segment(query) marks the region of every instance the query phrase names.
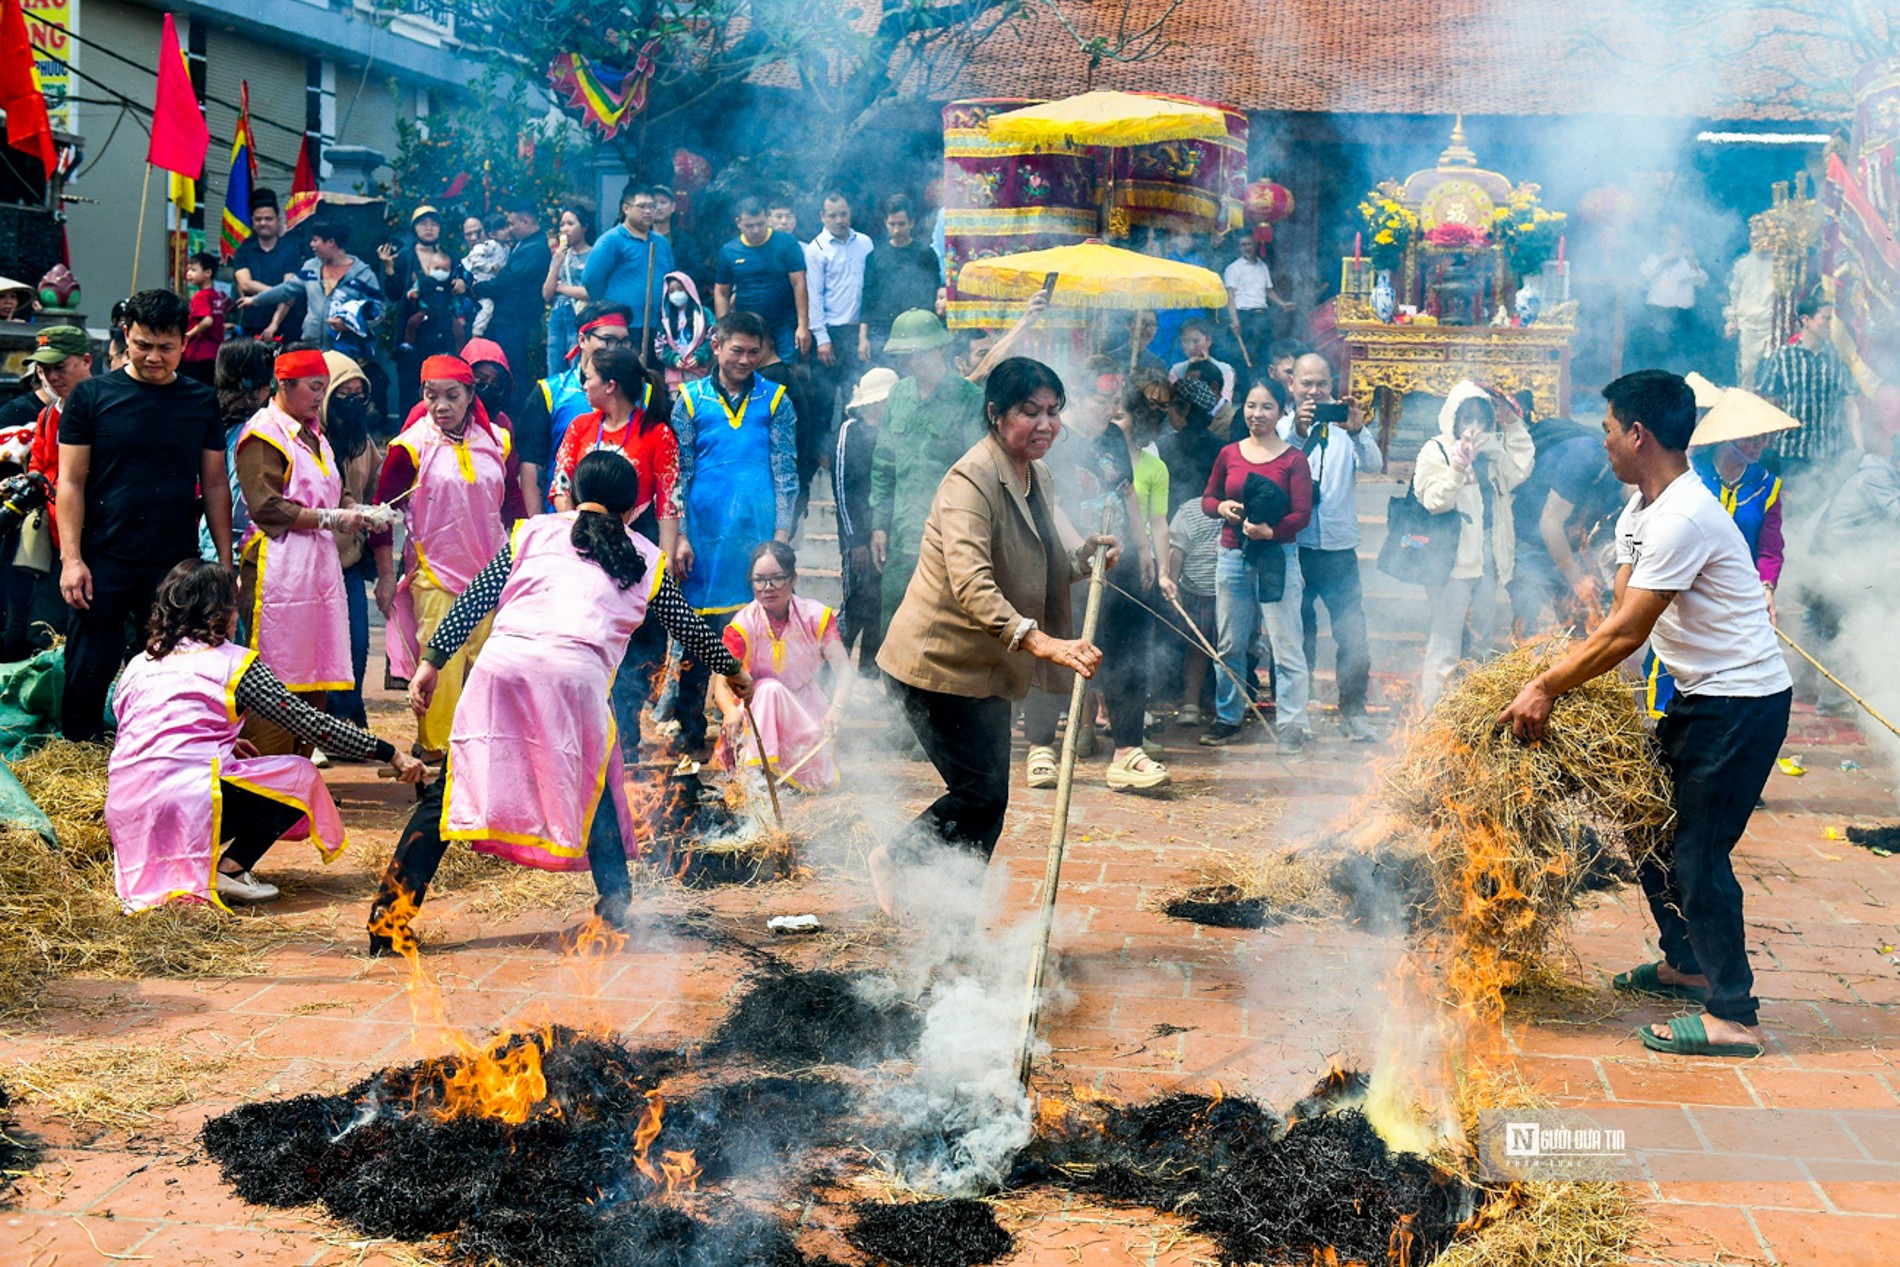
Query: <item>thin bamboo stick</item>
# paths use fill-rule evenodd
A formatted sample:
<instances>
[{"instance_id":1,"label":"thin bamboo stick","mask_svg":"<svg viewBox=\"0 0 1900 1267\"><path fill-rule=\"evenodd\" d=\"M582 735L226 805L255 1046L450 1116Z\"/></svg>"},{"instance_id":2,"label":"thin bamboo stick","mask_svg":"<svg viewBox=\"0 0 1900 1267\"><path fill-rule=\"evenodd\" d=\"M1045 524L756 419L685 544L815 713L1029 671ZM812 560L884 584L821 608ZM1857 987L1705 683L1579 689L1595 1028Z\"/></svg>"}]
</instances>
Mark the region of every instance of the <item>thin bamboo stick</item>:
<instances>
[{"instance_id":1,"label":"thin bamboo stick","mask_svg":"<svg viewBox=\"0 0 1900 1267\"><path fill-rule=\"evenodd\" d=\"M1833 674L1798 643L1781 629L1776 628L1777 635L1788 645L1834 685L1846 694L1872 717L1896 736L1900 736L1900 730L1866 700Z\"/></svg>"}]
</instances>

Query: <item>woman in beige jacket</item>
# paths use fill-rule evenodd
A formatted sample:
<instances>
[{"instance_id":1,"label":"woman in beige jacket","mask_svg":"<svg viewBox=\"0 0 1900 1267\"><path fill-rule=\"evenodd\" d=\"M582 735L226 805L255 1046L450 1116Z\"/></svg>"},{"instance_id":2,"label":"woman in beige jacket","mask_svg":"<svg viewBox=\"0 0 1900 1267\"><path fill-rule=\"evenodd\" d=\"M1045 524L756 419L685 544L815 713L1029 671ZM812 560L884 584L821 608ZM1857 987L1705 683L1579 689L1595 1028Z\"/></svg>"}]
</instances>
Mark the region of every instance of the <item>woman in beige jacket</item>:
<instances>
[{"instance_id":1,"label":"woman in beige jacket","mask_svg":"<svg viewBox=\"0 0 1900 1267\"><path fill-rule=\"evenodd\" d=\"M1496 631L1499 595L1512 578L1515 541L1511 494L1530 474L1535 452L1528 430L1513 404L1498 401L1489 391L1466 379L1452 388L1439 414L1439 435L1426 442L1417 457L1413 482L1414 496L1429 513L1456 513L1461 521L1455 558L1449 580L1429 593L1431 616L1420 689L1421 707L1431 709L1467 648L1474 657L1488 654Z\"/></svg>"},{"instance_id":2,"label":"woman in beige jacket","mask_svg":"<svg viewBox=\"0 0 1900 1267\"><path fill-rule=\"evenodd\" d=\"M1059 430L1065 391L1056 372L1038 361L1014 356L996 365L985 386L987 433L946 474L932 503L916 568L877 658L925 753L946 783L946 792L921 814L901 842L876 848L869 860L881 907L901 918L900 863L913 862L931 840L971 851L987 861L999 837L1008 803L1011 709L1041 672L1044 687L1064 668L1091 677L1102 659L1098 647L1070 636L1069 586L1087 575L1087 559L1097 543L1108 547L1111 566L1116 554L1114 539L1095 535L1080 542L1057 506L1049 470L1042 461Z\"/></svg>"}]
</instances>

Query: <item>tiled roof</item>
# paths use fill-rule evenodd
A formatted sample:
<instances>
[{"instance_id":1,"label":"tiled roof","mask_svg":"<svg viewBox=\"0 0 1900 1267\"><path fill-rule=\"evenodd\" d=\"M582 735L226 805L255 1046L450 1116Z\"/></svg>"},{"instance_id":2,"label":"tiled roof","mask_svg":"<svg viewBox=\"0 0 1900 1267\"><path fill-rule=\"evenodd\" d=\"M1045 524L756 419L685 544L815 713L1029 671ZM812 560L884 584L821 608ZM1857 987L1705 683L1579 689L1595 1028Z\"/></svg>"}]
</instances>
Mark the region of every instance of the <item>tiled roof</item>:
<instances>
[{"instance_id":1,"label":"tiled roof","mask_svg":"<svg viewBox=\"0 0 1900 1267\"><path fill-rule=\"evenodd\" d=\"M1166 92L1232 104L1249 111L1427 114L1609 114L1734 119L1834 119L1846 114L1843 92L1791 89L1783 68L1814 63L1801 77L1843 83L1852 63L1844 45L1762 34L1759 13L1688 26L1680 15L1704 0L1183 0L1166 29L1178 46L1136 65L1105 62L1088 84L1086 59L1047 8L1031 6L1026 20L997 34L977 53L958 88L959 96L1058 97L1093 87ZM1063 12L1112 24L1122 15L1122 0L1096 0L1092 8L1067 0ZM1130 0L1131 26L1137 28L1164 9L1167 0Z\"/></svg>"}]
</instances>

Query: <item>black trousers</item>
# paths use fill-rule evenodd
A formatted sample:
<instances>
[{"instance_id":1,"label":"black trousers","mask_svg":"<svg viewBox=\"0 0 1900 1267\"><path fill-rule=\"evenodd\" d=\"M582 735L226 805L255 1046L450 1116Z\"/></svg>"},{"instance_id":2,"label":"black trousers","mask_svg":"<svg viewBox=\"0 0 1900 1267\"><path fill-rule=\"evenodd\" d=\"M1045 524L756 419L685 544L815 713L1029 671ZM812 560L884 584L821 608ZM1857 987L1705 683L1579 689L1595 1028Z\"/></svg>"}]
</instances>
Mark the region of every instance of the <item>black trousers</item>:
<instances>
[{"instance_id":1,"label":"black trousers","mask_svg":"<svg viewBox=\"0 0 1900 1267\"><path fill-rule=\"evenodd\" d=\"M379 889L374 910L388 909L400 891L409 893L419 908L449 844L440 833L447 777L439 778L425 789L403 831ZM604 903L619 901L622 905L631 895L631 879L618 819L609 798L603 797L594 817L587 844L587 856L592 877Z\"/></svg>"},{"instance_id":2,"label":"black trousers","mask_svg":"<svg viewBox=\"0 0 1900 1267\"><path fill-rule=\"evenodd\" d=\"M26 659L51 645L51 633L63 634L66 630L70 613L59 593L57 568L48 574L18 566L6 568L6 606L4 646L0 648L0 660L15 661ZM42 623L50 627L52 633L34 627Z\"/></svg>"},{"instance_id":3,"label":"black trousers","mask_svg":"<svg viewBox=\"0 0 1900 1267\"><path fill-rule=\"evenodd\" d=\"M67 740L97 742L105 738L104 709L112 680L141 642L158 585L174 564L123 563L103 556L88 560L92 578L92 598L88 609L71 611L65 655L66 683L61 706L62 733Z\"/></svg>"},{"instance_id":4,"label":"black trousers","mask_svg":"<svg viewBox=\"0 0 1900 1267\"><path fill-rule=\"evenodd\" d=\"M1000 836L1008 805L1012 702L1002 697L973 698L917 688L887 676L887 683L929 760L946 783L946 791L917 817L894 849L910 861L918 861L931 842L938 842L969 851L988 861Z\"/></svg>"},{"instance_id":5,"label":"black trousers","mask_svg":"<svg viewBox=\"0 0 1900 1267\"><path fill-rule=\"evenodd\" d=\"M261 795L226 780L220 780L221 800L220 831L224 844L222 858L236 864L240 870L249 870L303 816L298 809Z\"/></svg>"},{"instance_id":6,"label":"black trousers","mask_svg":"<svg viewBox=\"0 0 1900 1267\"><path fill-rule=\"evenodd\" d=\"M706 702L712 674L710 664L683 651L674 702L672 717L681 727L679 743L681 751L702 759L710 749L706 736ZM717 636L722 634L736 612L702 613L702 617Z\"/></svg>"},{"instance_id":7,"label":"black trousers","mask_svg":"<svg viewBox=\"0 0 1900 1267\"><path fill-rule=\"evenodd\" d=\"M1345 716L1365 714L1370 672L1370 653L1357 550L1322 550L1302 546L1297 552L1303 577L1302 624L1304 649L1309 675L1317 665L1317 605L1325 604L1336 651L1336 676L1339 710Z\"/></svg>"},{"instance_id":8,"label":"black trousers","mask_svg":"<svg viewBox=\"0 0 1900 1267\"><path fill-rule=\"evenodd\" d=\"M1674 785L1677 825L1671 852L1639 867L1639 876L1659 931L1659 943L1667 963L1682 974L1706 974L1710 984L1708 1014L1750 1027L1758 1020L1745 939L1742 890L1734 874L1730 854L1748 824L1786 735L1792 691L1764 697L1676 695L1655 732Z\"/></svg>"},{"instance_id":9,"label":"black trousers","mask_svg":"<svg viewBox=\"0 0 1900 1267\"><path fill-rule=\"evenodd\" d=\"M1154 621L1149 609L1162 601L1157 594L1142 590L1139 563L1126 554L1109 578L1118 588L1105 588L1094 640L1103 653L1099 682L1106 700L1112 740L1116 749L1140 747L1145 736L1145 714L1151 697ZM1121 593L1122 589L1140 597L1140 602Z\"/></svg>"},{"instance_id":10,"label":"black trousers","mask_svg":"<svg viewBox=\"0 0 1900 1267\"><path fill-rule=\"evenodd\" d=\"M870 562L866 546L864 561L855 563L847 550L843 563L844 598L839 614L840 634L847 654L857 647L859 676L877 677L876 658L882 643L880 576Z\"/></svg>"}]
</instances>

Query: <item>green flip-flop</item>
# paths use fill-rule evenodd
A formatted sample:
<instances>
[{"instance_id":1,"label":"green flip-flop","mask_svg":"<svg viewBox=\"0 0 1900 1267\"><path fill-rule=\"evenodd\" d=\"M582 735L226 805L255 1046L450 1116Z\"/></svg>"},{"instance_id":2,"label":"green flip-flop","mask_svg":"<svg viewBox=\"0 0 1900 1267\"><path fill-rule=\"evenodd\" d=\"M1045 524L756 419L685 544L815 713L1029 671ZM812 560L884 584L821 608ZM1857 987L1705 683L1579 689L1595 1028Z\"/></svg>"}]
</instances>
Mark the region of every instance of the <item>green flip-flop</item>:
<instances>
[{"instance_id":1,"label":"green flip-flop","mask_svg":"<svg viewBox=\"0 0 1900 1267\"><path fill-rule=\"evenodd\" d=\"M1645 1047L1658 1052L1688 1056L1753 1058L1762 1055L1763 1047L1754 1043L1714 1043L1709 1041L1703 1019L1699 1014L1670 1019L1667 1023L1672 1037L1666 1039L1659 1037L1646 1024L1636 1031Z\"/></svg>"},{"instance_id":2,"label":"green flip-flop","mask_svg":"<svg viewBox=\"0 0 1900 1267\"><path fill-rule=\"evenodd\" d=\"M1659 975L1660 963L1648 963L1612 978L1612 987L1619 992L1642 993L1667 996L1697 1003L1705 1003L1709 994L1705 988L1686 984L1663 982Z\"/></svg>"}]
</instances>

